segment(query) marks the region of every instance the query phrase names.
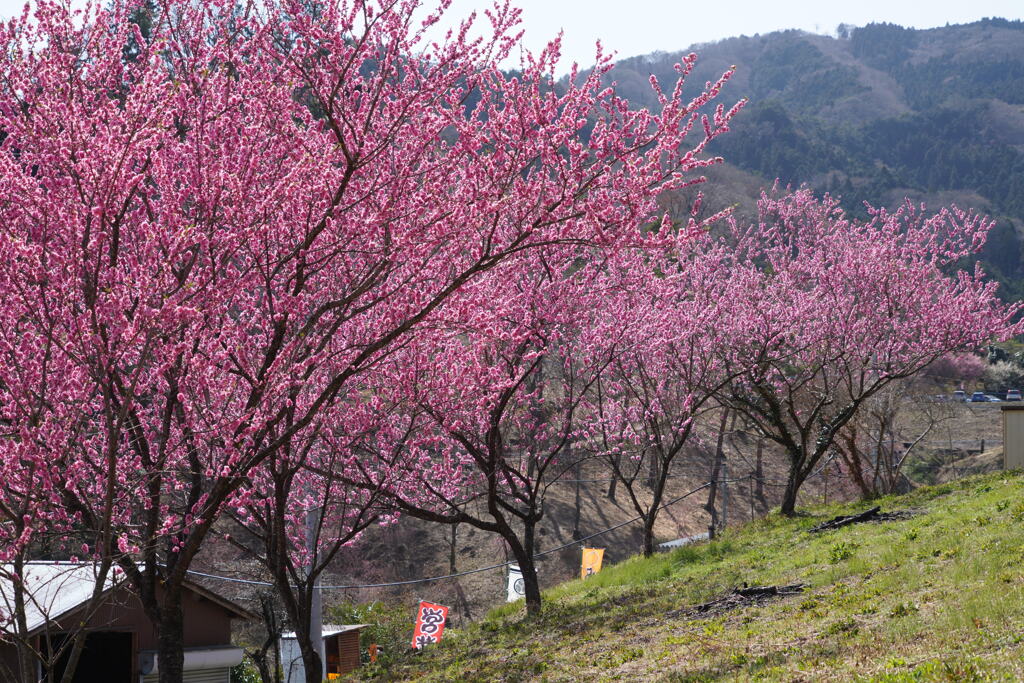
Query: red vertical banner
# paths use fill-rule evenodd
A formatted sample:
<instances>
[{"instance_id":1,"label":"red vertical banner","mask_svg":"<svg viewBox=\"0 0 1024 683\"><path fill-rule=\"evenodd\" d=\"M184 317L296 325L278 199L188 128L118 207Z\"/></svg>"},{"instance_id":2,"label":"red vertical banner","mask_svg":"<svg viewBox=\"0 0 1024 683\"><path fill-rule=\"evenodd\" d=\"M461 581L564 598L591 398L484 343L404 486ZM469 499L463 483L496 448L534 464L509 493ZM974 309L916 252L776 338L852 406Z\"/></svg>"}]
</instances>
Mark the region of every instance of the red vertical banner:
<instances>
[{"instance_id":1,"label":"red vertical banner","mask_svg":"<svg viewBox=\"0 0 1024 683\"><path fill-rule=\"evenodd\" d=\"M421 601L419 607L411 646L415 649L420 649L429 644L440 642L444 629L449 609L448 607Z\"/></svg>"}]
</instances>

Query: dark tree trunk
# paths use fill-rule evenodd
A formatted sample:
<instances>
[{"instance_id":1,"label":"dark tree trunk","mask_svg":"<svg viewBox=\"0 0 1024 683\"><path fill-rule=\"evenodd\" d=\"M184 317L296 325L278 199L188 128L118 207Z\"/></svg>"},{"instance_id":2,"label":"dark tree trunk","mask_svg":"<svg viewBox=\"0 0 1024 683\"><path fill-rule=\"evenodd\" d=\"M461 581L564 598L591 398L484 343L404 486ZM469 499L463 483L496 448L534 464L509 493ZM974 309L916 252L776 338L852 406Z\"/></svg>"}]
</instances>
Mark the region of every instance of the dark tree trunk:
<instances>
[{"instance_id":1,"label":"dark tree trunk","mask_svg":"<svg viewBox=\"0 0 1024 683\"><path fill-rule=\"evenodd\" d=\"M578 540L581 536L579 527L581 518L581 462L577 461L574 468L576 481L575 486L574 514L572 536L573 540Z\"/></svg>"},{"instance_id":2,"label":"dark tree trunk","mask_svg":"<svg viewBox=\"0 0 1024 683\"><path fill-rule=\"evenodd\" d=\"M292 596L278 589L279 594L282 598L287 616L294 626L294 631L305 673L305 683L322 683L323 664L320 653L320 648L313 637L313 624L322 623L322 617L314 607L313 591L318 590L315 580L307 575L307 580L294 587Z\"/></svg>"},{"instance_id":3,"label":"dark tree trunk","mask_svg":"<svg viewBox=\"0 0 1024 683\"><path fill-rule=\"evenodd\" d=\"M717 531L718 521L716 502L718 487L719 471L724 458L723 442L729 413L729 409L723 409L719 426L715 452L713 457L708 498L705 507L711 518L708 531L709 539L714 539Z\"/></svg>"},{"instance_id":4,"label":"dark tree trunk","mask_svg":"<svg viewBox=\"0 0 1024 683\"><path fill-rule=\"evenodd\" d=\"M36 683L37 679L34 673L36 669L36 660L32 653L28 644L19 640L16 646L18 656L19 666L20 683Z\"/></svg>"},{"instance_id":5,"label":"dark tree trunk","mask_svg":"<svg viewBox=\"0 0 1024 683\"><path fill-rule=\"evenodd\" d=\"M160 618L158 626L158 657L159 683L180 683L183 678L184 654L184 642L183 611L181 597L181 586L165 585L166 594L160 607Z\"/></svg>"},{"instance_id":6,"label":"dark tree trunk","mask_svg":"<svg viewBox=\"0 0 1024 683\"><path fill-rule=\"evenodd\" d=\"M531 615L536 615L540 613L542 602L535 562L532 558L524 558L518 558L519 565L522 572L524 583L524 590L527 613Z\"/></svg>"},{"instance_id":7,"label":"dark tree trunk","mask_svg":"<svg viewBox=\"0 0 1024 683\"><path fill-rule=\"evenodd\" d=\"M789 456L790 460L789 472L780 512L786 516L793 516L796 510L797 496L800 488L812 474L812 470L822 459L827 448L832 446L833 441L826 442L819 438L815 445L813 450L809 451L805 446L795 445L790 450Z\"/></svg>"},{"instance_id":8,"label":"dark tree trunk","mask_svg":"<svg viewBox=\"0 0 1024 683\"><path fill-rule=\"evenodd\" d=\"M19 670L20 683L35 683L36 679L35 673L36 662L29 645L22 637L27 636L28 632L25 601L24 583L20 580L13 582L14 611L17 631L19 637L16 643L16 647ZM24 578L24 558L20 553L15 556L13 565L14 573L20 578Z\"/></svg>"},{"instance_id":9,"label":"dark tree trunk","mask_svg":"<svg viewBox=\"0 0 1024 683\"><path fill-rule=\"evenodd\" d=\"M654 554L654 549L653 538L654 540L653 530L656 514L656 507L652 506L650 512L644 516L643 523L643 529L642 550L645 557L649 557Z\"/></svg>"},{"instance_id":10,"label":"dark tree trunk","mask_svg":"<svg viewBox=\"0 0 1024 683\"><path fill-rule=\"evenodd\" d=\"M312 642L309 632L309 626L305 624L305 628L296 628L297 641L299 645L305 672L305 679L306 683L322 683L324 679L322 675L323 671L323 663L320 657L319 650Z\"/></svg>"},{"instance_id":11,"label":"dark tree trunk","mask_svg":"<svg viewBox=\"0 0 1024 683\"><path fill-rule=\"evenodd\" d=\"M274 662L273 671L273 683L281 683L283 673L281 663L281 657L280 640L278 637L274 637L273 644Z\"/></svg>"},{"instance_id":12,"label":"dark tree trunk","mask_svg":"<svg viewBox=\"0 0 1024 683\"><path fill-rule=\"evenodd\" d=\"M785 516L794 516L796 509L798 491L804 480L800 473L800 466L793 465L790 469L785 490L783 496L780 512Z\"/></svg>"},{"instance_id":13,"label":"dark tree trunk","mask_svg":"<svg viewBox=\"0 0 1024 683\"><path fill-rule=\"evenodd\" d=\"M526 608L529 615L536 615L540 613L542 601L534 554L534 525L528 522L524 526L524 533L522 542L510 531L504 536L520 568L524 584L524 591Z\"/></svg>"},{"instance_id":14,"label":"dark tree trunk","mask_svg":"<svg viewBox=\"0 0 1024 683\"><path fill-rule=\"evenodd\" d=\"M611 478L607 492L607 496L610 501L615 502L616 491L618 482L618 477L614 475L614 472L618 472L621 461L621 455L616 455L614 461L613 476Z\"/></svg>"},{"instance_id":15,"label":"dark tree trunk","mask_svg":"<svg viewBox=\"0 0 1024 683\"><path fill-rule=\"evenodd\" d=\"M645 512L639 509L643 520L642 535L642 551L645 557L650 557L654 551L654 534L653 530L662 502L668 474L668 464L659 458L659 476L655 481L651 503Z\"/></svg>"}]
</instances>

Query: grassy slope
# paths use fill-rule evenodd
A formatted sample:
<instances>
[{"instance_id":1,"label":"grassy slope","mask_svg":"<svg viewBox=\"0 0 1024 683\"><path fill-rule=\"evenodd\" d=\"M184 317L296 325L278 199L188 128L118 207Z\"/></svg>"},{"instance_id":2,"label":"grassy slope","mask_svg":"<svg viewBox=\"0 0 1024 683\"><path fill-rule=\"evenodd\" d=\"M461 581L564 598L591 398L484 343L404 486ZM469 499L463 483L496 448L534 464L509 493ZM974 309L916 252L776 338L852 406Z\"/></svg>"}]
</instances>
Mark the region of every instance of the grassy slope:
<instances>
[{"instance_id":1,"label":"grassy slope","mask_svg":"<svg viewBox=\"0 0 1024 683\"><path fill-rule=\"evenodd\" d=\"M484 621L461 631L450 630L443 645L385 675L421 680L851 680L900 681L1024 679L1024 475L1000 472L881 500L883 510L917 508L922 513L913 519L879 524L860 524L814 536L804 531L822 519L866 508L864 504L815 508L809 516L790 520L774 516L730 531L718 541L647 559L633 558L586 580L569 582L547 592L542 616L525 620L519 603L496 610ZM751 585L809 583L804 594L707 618L692 618L690 608L745 582Z\"/></svg>"}]
</instances>

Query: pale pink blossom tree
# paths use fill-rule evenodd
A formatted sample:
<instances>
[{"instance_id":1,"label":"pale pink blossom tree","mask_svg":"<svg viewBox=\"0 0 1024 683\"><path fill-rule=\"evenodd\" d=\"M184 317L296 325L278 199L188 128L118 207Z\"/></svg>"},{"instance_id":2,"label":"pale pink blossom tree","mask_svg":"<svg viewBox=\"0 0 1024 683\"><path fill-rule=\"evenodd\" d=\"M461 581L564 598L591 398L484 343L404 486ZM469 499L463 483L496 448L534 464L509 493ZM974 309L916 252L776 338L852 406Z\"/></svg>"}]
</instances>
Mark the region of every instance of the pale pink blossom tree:
<instances>
[{"instance_id":1,"label":"pale pink blossom tree","mask_svg":"<svg viewBox=\"0 0 1024 683\"><path fill-rule=\"evenodd\" d=\"M936 382L938 388L945 388L945 385L954 384L960 389L972 385L983 377L987 367L983 358L975 353L961 352L948 354L937 359L926 368L924 374Z\"/></svg>"},{"instance_id":2,"label":"pale pink blossom tree","mask_svg":"<svg viewBox=\"0 0 1024 683\"><path fill-rule=\"evenodd\" d=\"M364 445L368 458L353 458L352 482L382 494L400 513L441 524L466 524L501 537L523 573L527 611L533 615L542 607L536 560L538 525L544 515L547 490L590 452L578 445L592 436L589 406L596 382L627 341L620 323L602 312L611 299L604 262L571 248L538 250L532 270L498 268L460 294L450 308L468 305L476 314L419 336L395 360L392 372L375 394L405 397L405 410L394 411L388 428L379 430Z\"/></svg>"},{"instance_id":3,"label":"pale pink blossom tree","mask_svg":"<svg viewBox=\"0 0 1024 683\"><path fill-rule=\"evenodd\" d=\"M895 212L877 209L866 223L847 218L834 198L818 199L804 190L781 196L763 196L759 204L759 222L744 230L735 227L735 260L730 279L744 282L746 295L732 297L733 317L743 321L742 332L736 334L725 362L736 378L717 393L720 401L743 414L763 435L779 444L789 456L790 468L781 510L793 514L798 490L832 445L837 433L857 412L865 402L895 380L914 375L949 353L973 350L992 339L1004 339L1020 332L1022 325L1013 321L1020 307L1002 305L995 295L996 284L986 282L981 271L947 273L947 269L982 246L991 221L951 207L930 216L908 202Z\"/></svg>"},{"instance_id":4,"label":"pale pink blossom tree","mask_svg":"<svg viewBox=\"0 0 1024 683\"><path fill-rule=\"evenodd\" d=\"M524 62L521 74L507 77L496 66L517 47L517 12L502 4L488 13L487 39L474 39L468 20L435 44L423 38L446 4L420 24L415 2L344 0L307 4L166 1L152 5L124 0L72 10L64 3L45 0L0 27L4 66L0 90L0 215L0 415L12 435L0 445L0 462L32 457L41 464L35 475L53 495L35 515L97 532L98 552L117 558L158 632L160 681L177 681L183 672L181 593L190 567L226 507L247 505L252 472L281 451L300 452L324 432L360 433L347 408L366 399L354 379L374 371L418 327L441 313L456 321L473 310L444 311L449 298L500 264L531 268L530 250L559 244L598 245L609 251L636 240L638 227L655 219L659 193L700 180L706 142L725 129L738 107L701 114L732 72L688 102L679 90L696 57L680 63L680 83L662 94L658 111L634 111L601 84L611 65L602 55L592 73L555 86L558 43ZM695 125L703 135L684 144Z\"/></svg>"},{"instance_id":5,"label":"pale pink blossom tree","mask_svg":"<svg viewBox=\"0 0 1024 683\"><path fill-rule=\"evenodd\" d=\"M697 417L718 405L712 397L730 379L723 360L737 322L730 317L731 290L737 285L729 278L729 249L705 236L673 253L655 267L634 264L627 276L631 279L616 294L615 304L602 309L627 335L629 342L616 354L596 386L591 418L598 429L587 445L602 455L615 481L623 486L631 506L641 518L642 534L641 551L648 556L654 552L654 526L665 497L666 486L686 455ZM644 487L651 489L649 497L641 491Z\"/></svg>"}]
</instances>

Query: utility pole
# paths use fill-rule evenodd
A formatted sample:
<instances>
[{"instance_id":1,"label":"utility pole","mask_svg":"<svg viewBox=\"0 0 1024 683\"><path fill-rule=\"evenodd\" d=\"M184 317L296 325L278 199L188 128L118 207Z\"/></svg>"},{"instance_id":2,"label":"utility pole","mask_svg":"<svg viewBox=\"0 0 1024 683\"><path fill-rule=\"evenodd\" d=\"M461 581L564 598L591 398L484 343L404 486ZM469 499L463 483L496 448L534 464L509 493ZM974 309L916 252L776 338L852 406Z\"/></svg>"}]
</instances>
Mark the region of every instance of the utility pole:
<instances>
[{"instance_id":1,"label":"utility pole","mask_svg":"<svg viewBox=\"0 0 1024 683\"><path fill-rule=\"evenodd\" d=\"M764 438L759 434L756 449L755 486L755 494L762 508L766 507L763 483L763 454Z\"/></svg>"},{"instance_id":2,"label":"utility pole","mask_svg":"<svg viewBox=\"0 0 1024 683\"><path fill-rule=\"evenodd\" d=\"M750 509L750 521L753 521L755 516L754 493L754 473L752 470L749 476L748 490L748 494Z\"/></svg>"},{"instance_id":3,"label":"utility pole","mask_svg":"<svg viewBox=\"0 0 1024 683\"><path fill-rule=\"evenodd\" d=\"M728 496L728 466L727 461L723 455L722 466L722 512L721 525L724 530L727 526L727 515L729 499Z\"/></svg>"}]
</instances>

